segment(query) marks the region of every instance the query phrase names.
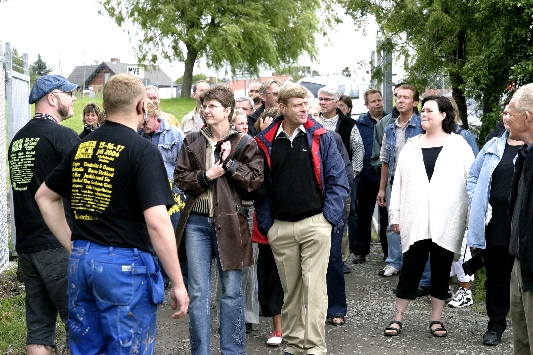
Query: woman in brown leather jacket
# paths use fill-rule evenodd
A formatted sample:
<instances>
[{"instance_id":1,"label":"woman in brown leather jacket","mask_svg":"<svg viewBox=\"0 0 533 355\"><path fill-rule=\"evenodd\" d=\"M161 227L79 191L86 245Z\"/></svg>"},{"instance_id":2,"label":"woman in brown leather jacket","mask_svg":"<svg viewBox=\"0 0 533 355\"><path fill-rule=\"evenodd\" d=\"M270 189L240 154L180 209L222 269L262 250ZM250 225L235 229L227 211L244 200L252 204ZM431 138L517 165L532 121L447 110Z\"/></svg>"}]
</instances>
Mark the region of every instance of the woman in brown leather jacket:
<instances>
[{"instance_id":1,"label":"woman in brown leather jacket","mask_svg":"<svg viewBox=\"0 0 533 355\"><path fill-rule=\"evenodd\" d=\"M215 257L222 283L222 294L220 302L220 345L221 353L246 354L244 307L243 295L241 289L241 268L252 266L253 261L250 231L247 220L248 210L242 206L242 195L259 188L263 180L263 159L254 140L246 134L238 133L230 122L235 104L233 93L227 86L216 86L204 93L201 99L206 126L199 131L191 132L186 136L177 162L174 176L177 186L187 194L186 205L181 215L176 234L181 247L185 246L189 269L190 331L191 351L193 355L210 355L210 307L211 285L211 260Z\"/></svg>"}]
</instances>

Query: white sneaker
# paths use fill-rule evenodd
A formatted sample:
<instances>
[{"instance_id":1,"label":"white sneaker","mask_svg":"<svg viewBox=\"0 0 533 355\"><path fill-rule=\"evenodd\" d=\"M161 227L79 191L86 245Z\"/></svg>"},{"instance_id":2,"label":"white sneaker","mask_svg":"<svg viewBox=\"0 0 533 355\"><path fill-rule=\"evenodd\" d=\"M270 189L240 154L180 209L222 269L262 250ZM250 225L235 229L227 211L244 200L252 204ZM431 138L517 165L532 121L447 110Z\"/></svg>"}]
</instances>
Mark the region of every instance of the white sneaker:
<instances>
[{"instance_id":1,"label":"white sneaker","mask_svg":"<svg viewBox=\"0 0 533 355\"><path fill-rule=\"evenodd\" d=\"M282 341L282 336L281 332L277 331L273 331L270 335L267 341L267 345L269 346L276 347L280 345Z\"/></svg>"},{"instance_id":2,"label":"white sneaker","mask_svg":"<svg viewBox=\"0 0 533 355\"><path fill-rule=\"evenodd\" d=\"M383 269L378 272L378 275L384 277L389 277L397 274L401 271L398 269L397 269L391 265L386 265Z\"/></svg>"},{"instance_id":3,"label":"white sneaker","mask_svg":"<svg viewBox=\"0 0 533 355\"><path fill-rule=\"evenodd\" d=\"M470 289L466 289L462 287L460 287L453 297L451 301L448 303L448 307L455 308L461 308L472 305L473 303L472 293Z\"/></svg>"}]
</instances>

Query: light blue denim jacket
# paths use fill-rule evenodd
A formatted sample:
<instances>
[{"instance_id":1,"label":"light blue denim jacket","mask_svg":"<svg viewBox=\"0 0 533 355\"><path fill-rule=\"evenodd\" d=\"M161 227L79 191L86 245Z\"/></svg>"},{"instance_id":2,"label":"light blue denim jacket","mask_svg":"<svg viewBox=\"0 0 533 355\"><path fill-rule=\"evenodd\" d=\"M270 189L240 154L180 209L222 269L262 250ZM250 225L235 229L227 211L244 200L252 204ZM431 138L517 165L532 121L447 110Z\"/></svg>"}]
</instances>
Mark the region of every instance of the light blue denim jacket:
<instances>
[{"instance_id":1,"label":"light blue denim jacket","mask_svg":"<svg viewBox=\"0 0 533 355\"><path fill-rule=\"evenodd\" d=\"M387 154L388 164L388 173L387 184L390 184L391 176L394 169L395 161L396 139L396 120L389 124L385 129L386 142L385 143L385 149ZM410 138L426 132L422 129L421 124L420 117L413 113L412 117L408 120L405 135L406 142Z\"/></svg>"},{"instance_id":2,"label":"light blue denim jacket","mask_svg":"<svg viewBox=\"0 0 533 355\"><path fill-rule=\"evenodd\" d=\"M165 121L161 119L161 123L158 129L154 133L152 137L146 135L140 131L141 135L155 143L156 142L159 151L163 159L164 165L169 179L169 183L171 182L173 192L177 194L182 194L181 190L177 187L174 181L174 172L178 156L184 139L184 135L181 129L172 126Z\"/></svg>"},{"instance_id":3,"label":"light blue denim jacket","mask_svg":"<svg viewBox=\"0 0 533 355\"><path fill-rule=\"evenodd\" d=\"M503 155L508 135L507 131L500 137L496 137L487 142L477 156L471 167L470 171L467 178L467 191L469 200L470 210L468 224L467 245L471 247L485 249L486 245L485 232L485 218L488 209L492 176L494 170L499 163Z\"/></svg>"}]
</instances>

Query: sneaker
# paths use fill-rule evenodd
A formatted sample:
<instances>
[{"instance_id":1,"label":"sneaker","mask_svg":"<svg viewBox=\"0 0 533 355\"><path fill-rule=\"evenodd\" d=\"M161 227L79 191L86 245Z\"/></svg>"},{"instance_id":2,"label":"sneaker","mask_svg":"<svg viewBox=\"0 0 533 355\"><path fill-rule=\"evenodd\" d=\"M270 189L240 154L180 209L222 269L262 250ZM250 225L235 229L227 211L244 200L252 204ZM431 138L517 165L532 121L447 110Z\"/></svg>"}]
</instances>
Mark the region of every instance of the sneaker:
<instances>
[{"instance_id":1,"label":"sneaker","mask_svg":"<svg viewBox=\"0 0 533 355\"><path fill-rule=\"evenodd\" d=\"M282 336L281 332L277 331L273 331L270 335L267 341L267 345L269 346L276 347L280 345L282 341Z\"/></svg>"},{"instance_id":2,"label":"sneaker","mask_svg":"<svg viewBox=\"0 0 533 355\"><path fill-rule=\"evenodd\" d=\"M447 299L451 299L453 297L454 291L452 285L449 285L447 297Z\"/></svg>"},{"instance_id":3,"label":"sneaker","mask_svg":"<svg viewBox=\"0 0 533 355\"><path fill-rule=\"evenodd\" d=\"M391 265L386 265L383 269L378 272L378 275L384 277L389 277L397 274L401 271L398 269L397 269Z\"/></svg>"},{"instance_id":4,"label":"sneaker","mask_svg":"<svg viewBox=\"0 0 533 355\"><path fill-rule=\"evenodd\" d=\"M453 297L451 301L448 303L448 307L455 308L460 308L472 305L473 303L472 293L471 290L460 287Z\"/></svg>"}]
</instances>

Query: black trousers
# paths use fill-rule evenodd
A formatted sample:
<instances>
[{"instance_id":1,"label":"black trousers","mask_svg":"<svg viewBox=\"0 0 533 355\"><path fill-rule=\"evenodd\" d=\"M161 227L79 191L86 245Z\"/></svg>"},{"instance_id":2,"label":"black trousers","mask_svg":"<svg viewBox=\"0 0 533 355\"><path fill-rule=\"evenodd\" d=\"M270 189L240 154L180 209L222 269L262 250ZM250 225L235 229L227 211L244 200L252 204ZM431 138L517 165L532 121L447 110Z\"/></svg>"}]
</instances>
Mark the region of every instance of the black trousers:
<instances>
[{"instance_id":1,"label":"black trousers","mask_svg":"<svg viewBox=\"0 0 533 355\"><path fill-rule=\"evenodd\" d=\"M271 247L267 244L258 244L259 253L258 258L258 264L260 272L260 278L261 288L259 292L259 299L262 315L265 317L272 317L276 315L281 314L281 310L283 305L284 295L283 289Z\"/></svg>"},{"instance_id":2,"label":"black trousers","mask_svg":"<svg viewBox=\"0 0 533 355\"><path fill-rule=\"evenodd\" d=\"M506 329L506 318L510 309L510 283L512 267L513 267L514 257L510 255L508 246L501 246L487 245L485 250L482 250L485 264L486 276L485 286L486 294L486 309L489 320L487 329L502 332Z\"/></svg>"},{"instance_id":3,"label":"black trousers","mask_svg":"<svg viewBox=\"0 0 533 355\"><path fill-rule=\"evenodd\" d=\"M396 294L397 298L415 300L419 283L429 256L431 253L430 264L431 275L430 280L430 295L441 300L446 300L447 297L451 266L453 261L454 253L439 246L429 239L418 241L411 245L407 252L403 253L404 260L399 279Z\"/></svg>"},{"instance_id":4,"label":"black trousers","mask_svg":"<svg viewBox=\"0 0 533 355\"><path fill-rule=\"evenodd\" d=\"M376 203L376 199L379 189L379 183L376 184L365 179L356 178L357 190L356 212L358 217L358 220L351 252L365 256L370 253L371 235L371 229L372 217ZM388 246L386 234L386 230L388 226L388 213L386 207L378 207L379 211L379 222L380 226L379 231L380 242L384 253L384 258L388 257Z\"/></svg>"}]
</instances>

